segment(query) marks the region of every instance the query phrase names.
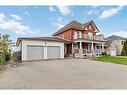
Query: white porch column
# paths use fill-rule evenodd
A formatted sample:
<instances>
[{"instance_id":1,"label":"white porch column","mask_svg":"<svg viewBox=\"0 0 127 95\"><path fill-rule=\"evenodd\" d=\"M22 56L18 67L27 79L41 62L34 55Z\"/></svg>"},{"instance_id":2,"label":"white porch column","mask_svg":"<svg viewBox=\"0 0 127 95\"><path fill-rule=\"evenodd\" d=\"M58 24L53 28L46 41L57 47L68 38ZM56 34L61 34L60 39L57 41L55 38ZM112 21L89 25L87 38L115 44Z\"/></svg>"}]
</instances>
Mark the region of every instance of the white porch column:
<instances>
[{"instance_id":1,"label":"white porch column","mask_svg":"<svg viewBox=\"0 0 127 95\"><path fill-rule=\"evenodd\" d=\"M82 42L80 42L80 49L82 49Z\"/></svg>"},{"instance_id":2,"label":"white porch column","mask_svg":"<svg viewBox=\"0 0 127 95\"><path fill-rule=\"evenodd\" d=\"M81 41L80 43L80 48L79 46L80 49L79 50L80 58L82 58L83 54L82 43Z\"/></svg>"},{"instance_id":3,"label":"white porch column","mask_svg":"<svg viewBox=\"0 0 127 95\"><path fill-rule=\"evenodd\" d=\"M65 43L64 46L64 54L67 54L67 47Z\"/></svg>"},{"instance_id":4,"label":"white porch column","mask_svg":"<svg viewBox=\"0 0 127 95\"><path fill-rule=\"evenodd\" d=\"M104 52L104 43L102 43L102 52Z\"/></svg>"},{"instance_id":5,"label":"white porch column","mask_svg":"<svg viewBox=\"0 0 127 95\"><path fill-rule=\"evenodd\" d=\"M72 41L72 57L75 57L73 56L74 52L74 43Z\"/></svg>"},{"instance_id":6,"label":"white porch column","mask_svg":"<svg viewBox=\"0 0 127 95\"><path fill-rule=\"evenodd\" d=\"M94 53L93 41L91 47L92 53Z\"/></svg>"},{"instance_id":7,"label":"white porch column","mask_svg":"<svg viewBox=\"0 0 127 95\"><path fill-rule=\"evenodd\" d=\"M93 41L92 44L91 49L93 50L94 49L93 46Z\"/></svg>"}]
</instances>

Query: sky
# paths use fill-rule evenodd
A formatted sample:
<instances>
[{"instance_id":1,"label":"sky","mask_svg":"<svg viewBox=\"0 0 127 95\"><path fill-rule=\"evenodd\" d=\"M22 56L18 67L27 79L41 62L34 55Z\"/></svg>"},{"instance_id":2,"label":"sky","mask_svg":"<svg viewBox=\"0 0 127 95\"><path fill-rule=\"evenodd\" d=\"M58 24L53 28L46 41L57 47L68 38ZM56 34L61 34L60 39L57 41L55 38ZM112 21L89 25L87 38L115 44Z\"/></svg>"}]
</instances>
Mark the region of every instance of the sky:
<instances>
[{"instance_id":1,"label":"sky","mask_svg":"<svg viewBox=\"0 0 127 95\"><path fill-rule=\"evenodd\" d=\"M127 7L125 6L0 6L0 33L3 34L10 34L10 39L13 39L11 40L16 41L18 37L22 37L45 36L50 36L55 32L57 31L62 27L70 22L70 21L75 20L81 23L85 23L91 20L93 20L99 29L101 31L97 34L102 34L106 36L113 35L117 35L125 37L127 37Z\"/></svg>"}]
</instances>

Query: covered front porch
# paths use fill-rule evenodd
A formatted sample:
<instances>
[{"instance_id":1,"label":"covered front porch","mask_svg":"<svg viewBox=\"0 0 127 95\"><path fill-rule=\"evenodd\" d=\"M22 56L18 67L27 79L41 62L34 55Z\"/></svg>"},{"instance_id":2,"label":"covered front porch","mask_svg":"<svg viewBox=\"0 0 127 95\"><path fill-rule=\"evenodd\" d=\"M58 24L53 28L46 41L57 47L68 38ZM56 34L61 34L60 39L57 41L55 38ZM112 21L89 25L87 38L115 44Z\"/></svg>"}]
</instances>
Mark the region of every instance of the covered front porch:
<instances>
[{"instance_id":1,"label":"covered front porch","mask_svg":"<svg viewBox=\"0 0 127 95\"><path fill-rule=\"evenodd\" d=\"M74 41L72 44L72 53L74 56L75 57L82 57L91 55L100 56L101 54L101 53L105 51L105 42L101 41L86 41L82 40L84 41Z\"/></svg>"}]
</instances>

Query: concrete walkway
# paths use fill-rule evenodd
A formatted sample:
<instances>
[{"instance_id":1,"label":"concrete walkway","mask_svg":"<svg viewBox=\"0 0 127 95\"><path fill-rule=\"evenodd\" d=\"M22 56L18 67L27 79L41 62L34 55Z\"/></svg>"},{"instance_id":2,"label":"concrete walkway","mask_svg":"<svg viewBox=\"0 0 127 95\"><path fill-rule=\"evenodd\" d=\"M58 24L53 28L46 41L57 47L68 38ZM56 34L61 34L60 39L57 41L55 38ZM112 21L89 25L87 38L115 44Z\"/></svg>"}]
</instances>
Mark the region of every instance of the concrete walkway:
<instances>
[{"instance_id":1,"label":"concrete walkway","mask_svg":"<svg viewBox=\"0 0 127 95\"><path fill-rule=\"evenodd\" d=\"M8 68L4 71L0 73L0 89L127 89L127 65L123 65L110 63L99 62L86 59L68 59L64 60L58 60L40 61L36 61L23 63L24 65L25 66L13 67L12 67L8 65Z\"/></svg>"}]
</instances>

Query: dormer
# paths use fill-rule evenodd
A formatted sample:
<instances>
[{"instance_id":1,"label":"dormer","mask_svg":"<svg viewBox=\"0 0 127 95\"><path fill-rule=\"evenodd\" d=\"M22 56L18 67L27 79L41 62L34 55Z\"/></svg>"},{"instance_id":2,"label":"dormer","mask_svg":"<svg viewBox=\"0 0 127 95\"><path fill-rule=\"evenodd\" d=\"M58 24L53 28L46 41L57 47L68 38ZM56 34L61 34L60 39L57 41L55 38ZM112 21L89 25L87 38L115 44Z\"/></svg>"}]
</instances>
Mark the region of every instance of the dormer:
<instances>
[{"instance_id":1,"label":"dormer","mask_svg":"<svg viewBox=\"0 0 127 95\"><path fill-rule=\"evenodd\" d=\"M86 30L91 30L93 27L95 30L95 32L99 32L99 30L95 24L93 20L90 21L84 24L85 31Z\"/></svg>"}]
</instances>

